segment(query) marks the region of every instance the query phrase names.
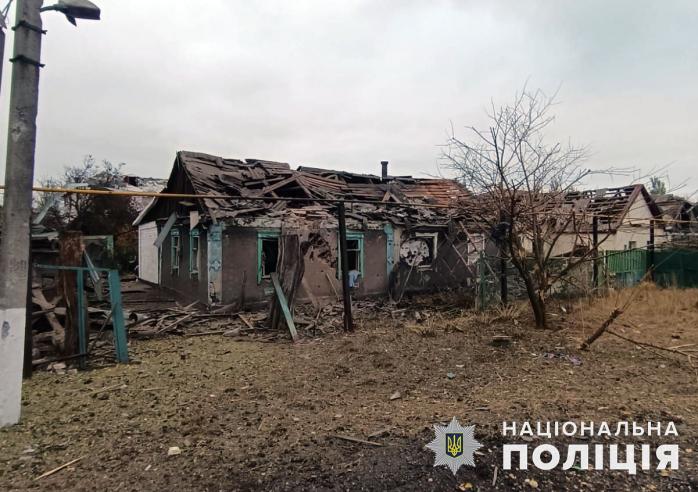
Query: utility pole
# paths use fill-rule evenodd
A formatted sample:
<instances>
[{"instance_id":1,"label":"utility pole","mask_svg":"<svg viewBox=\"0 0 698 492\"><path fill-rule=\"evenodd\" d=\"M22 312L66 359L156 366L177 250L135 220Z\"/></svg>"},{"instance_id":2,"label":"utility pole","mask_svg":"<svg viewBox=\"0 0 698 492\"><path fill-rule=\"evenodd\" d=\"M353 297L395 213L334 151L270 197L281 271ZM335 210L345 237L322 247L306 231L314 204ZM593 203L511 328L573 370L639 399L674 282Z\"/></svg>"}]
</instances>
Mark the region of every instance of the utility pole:
<instances>
[{"instance_id":1,"label":"utility pole","mask_svg":"<svg viewBox=\"0 0 698 492\"><path fill-rule=\"evenodd\" d=\"M20 417L22 376L28 292L30 279L30 232L32 193L34 169L41 43L43 34L40 12L43 0L17 0L13 56L10 60L13 64L11 85L3 214L3 226L0 247L0 375L0 426L18 423Z\"/></svg>"},{"instance_id":2,"label":"utility pole","mask_svg":"<svg viewBox=\"0 0 698 492\"><path fill-rule=\"evenodd\" d=\"M4 63L4 52L5 42L6 34L5 36L6 23L7 17L0 12L0 82L2 79L2 74L3 70L2 70Z\"/></svg>"},{"instance_id":3,"label":"utility pole","mask_svg":"<svg viewBox=\"0 0 698 492\"><path fill-rule=\"evenodd\" d=\"M338 210L339 244L341 263L341 274L343 291L344 311L344 330L349 331L353 330L353 324L351 300L351 295L349 285L346 228L345 204L342 202L338 202Z\"/></svg>"}]
</instances>

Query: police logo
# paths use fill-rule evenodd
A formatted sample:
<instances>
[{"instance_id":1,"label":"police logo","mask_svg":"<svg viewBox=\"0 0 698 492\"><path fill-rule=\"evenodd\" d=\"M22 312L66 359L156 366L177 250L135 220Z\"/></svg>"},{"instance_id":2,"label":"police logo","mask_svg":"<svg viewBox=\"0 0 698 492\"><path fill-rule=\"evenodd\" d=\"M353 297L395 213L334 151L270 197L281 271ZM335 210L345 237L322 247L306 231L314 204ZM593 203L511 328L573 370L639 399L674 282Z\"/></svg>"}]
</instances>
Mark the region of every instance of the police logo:
<instances>
[{"instance_id":1,"label":"police logo","mask_svg":"<svg viewBox=\"0 0 698 492\"><path fill-rule=\"evenodd\" d=\"M435 459L434 466L447 466L455 475L460 467L464 465L475 466L474 459L474 452L483 445L474 439L474 425L465 427L461 426L455 416L447 426L434 425L435 435L435 439L425 446L435 453Z\"/></svg>"},{"instance_id":2,"label":"police logo","mask_svg":"<svg viewBox=\"0 0 698 492\"><path fill-rule=\"evenodd\" d=\"M446 433L446 453L451 457L455 458L463 454L463 433Z\"/></svg>"}]
</instances>

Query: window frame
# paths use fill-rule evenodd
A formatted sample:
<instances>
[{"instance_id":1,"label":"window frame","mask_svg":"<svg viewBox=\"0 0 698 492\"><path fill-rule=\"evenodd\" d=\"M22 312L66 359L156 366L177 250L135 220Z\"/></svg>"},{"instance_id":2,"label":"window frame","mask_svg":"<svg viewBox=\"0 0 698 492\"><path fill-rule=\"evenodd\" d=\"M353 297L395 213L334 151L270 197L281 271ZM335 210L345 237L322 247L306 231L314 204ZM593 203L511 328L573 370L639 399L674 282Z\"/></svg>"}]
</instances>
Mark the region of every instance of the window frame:
<instances>
[{"instance_id":1,"label":"window frame","mask_svg":"<svg viewBox=\"0 0 698 492\"><path fill-rule=\"evenodd\" d=\"M172 276L179 276L180 271L181 249L181 237L179 229L173 227L170 232L170 236L171 250L170 248L171 255L170 259L171 273Z\"/></svg>"},{"instance_id":2,"label":"window frame","mask_svg":"<svg viewBox=\"0 0 698 492\"><path fill-rule=\"evenodd\" d=\"M200 270L200 257L201 253L200 242L200 232L198 228L194 228L190 230L189 247L189 272L191 278L198 277ZM193 247L196 242L196 248Z\"/></svg>"},{"instance_id":3,"label":"window frame","mask_svg":"<svg viewBox=\"0 0 698 492\"><path fill-rule=\"evenodd\" d=\"M414 238L427 239L433 239L433 250L431 251L432 255L432 261L428 264L417 265L417 269L431 269L437 259L438 236L438 232L432 233L416 232L413 236Z\"/></svg>"},{"instance_id":4,"label":"window frame","mask_svg":"<svg viewBox=\"0 0 698 492\"><path fill-rule=\"evenodd\" d=\"M262 260L263 244L264 240L277 239L277 247L280 251L280 231L276 230L261 230L257 232L257 284L261 284L263 279L269 279L271 275L263 275L263 264Z\"/></svg>"},{"instance_id":5,"label":"window frame","mask_svg":"<svg viewBox=\"0 0 698 492\"><path fill-rule=\"evenodd\" d=\"M364 260L364 233L360 231L346 231L346 237L347 241L354 240L358 241L358 250L359 270L360 276L364 278L365 261ZM342 264L341 266L340 238L339 231L337 237L337 251L338 255L337 262L337 279L341 278Z\"/></svg>"}]
</instances>

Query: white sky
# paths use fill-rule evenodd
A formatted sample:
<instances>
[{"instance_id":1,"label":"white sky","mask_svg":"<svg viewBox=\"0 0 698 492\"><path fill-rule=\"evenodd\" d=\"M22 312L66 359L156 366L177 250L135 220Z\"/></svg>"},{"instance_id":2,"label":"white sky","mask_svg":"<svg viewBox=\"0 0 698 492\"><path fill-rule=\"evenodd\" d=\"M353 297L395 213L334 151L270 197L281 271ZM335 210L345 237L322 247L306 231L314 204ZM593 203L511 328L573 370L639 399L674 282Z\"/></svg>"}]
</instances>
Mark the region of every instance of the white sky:
<instances>
[{"instance_id":1,"label":"white sky","mask_svg":"<svg viewBox=\"0 0 698 492\"><path fill-rule=\"evenodd\" d=\"M484 112L491 99L506 104L528 79L529 85L551 92L561 86L557 121L550 137L590 146L593 154L587 165L593 168L634 166L645 171L668 164L671 188L687 181L680 193L689 195L698 189L698 177L693 177L698 158L698 45L696 41L697 1L510 1L316 0L273 1L94 0L102 9L102 21L79 21L76 29L55 11L43 14L45 30L38 126L37 179L60 173L63 165L79 163L85 154L126 164L125 171L146 176L167 177L177 150L195 150L233 158L250 157L380 174L379 160L389 159L391 174L438 174L437 161L452 121L456 129L485 123ZM6 134L11 44L8 39L0 100L0 133ZM593 184L624 184L622 178ZM5 156L5 137L0 139L0 156Z\"/></svg>"}]
</instances>

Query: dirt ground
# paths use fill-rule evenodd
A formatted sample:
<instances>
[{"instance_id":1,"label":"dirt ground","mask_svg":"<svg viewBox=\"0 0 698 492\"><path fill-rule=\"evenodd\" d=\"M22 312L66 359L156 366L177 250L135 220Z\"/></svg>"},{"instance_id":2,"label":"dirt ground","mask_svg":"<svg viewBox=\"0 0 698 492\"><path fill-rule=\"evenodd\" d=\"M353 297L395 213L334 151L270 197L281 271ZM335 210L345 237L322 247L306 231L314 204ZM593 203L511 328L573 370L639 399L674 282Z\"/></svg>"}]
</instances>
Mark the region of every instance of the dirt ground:
<instances>
[{"instance_id":1,"label":"dirt ground","mask_svg":"<svg viewBox=\"0 0 698 492\"><path fill-rule=\"evenodd\" d=\"M359 319L359 328L351 334L338 333L293 344L287 342L261 343L249 337L179 336L132 342L130 350L137 363L69 374L38 373L25 384L23 421L18 426L0 431L0 490L49 489L74 490L420 490L698 490L698 374L686 356L639 346L606 333L586 352L576 348L631 291L625 291L603 299L563 303L551 309L552 331L532 330L525 305L481 315L464 309L443 311L409 300L407 310L377 319ZM631 476L623 471L536 470L502 472L501 421L676 421L680 448L680 469L662 474L655 470ZM687 350L698 348L698 290L676 291L643 287L633 294L635 300L611 329L622 336L664 347L685 345ZM433 438L433 424L450 420L454 415L464 424L476 424L476 438L485 445L476 455L476 468L462 467L455 477L444 467L433 468L433 454L423 446ZM492 335L512 335L513 343L505 348L491 345ZM76 463L48 477L36 480L42 473L81 457ZM376 446L342 440L337 434L381 443ZM169 447L179 447L182 453L168 457ZM634 438L608 442L639 444Z\"/></svg>"}]
</instances>

